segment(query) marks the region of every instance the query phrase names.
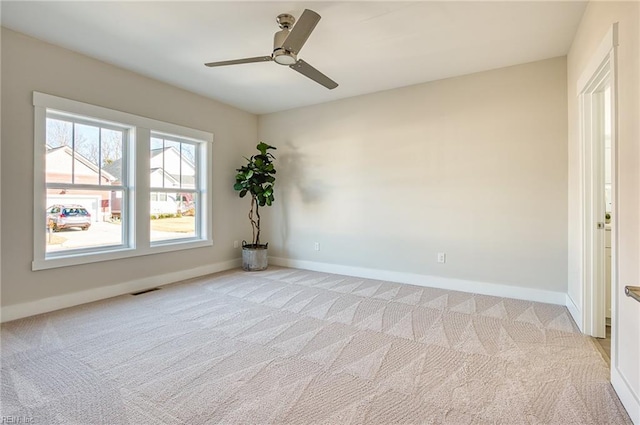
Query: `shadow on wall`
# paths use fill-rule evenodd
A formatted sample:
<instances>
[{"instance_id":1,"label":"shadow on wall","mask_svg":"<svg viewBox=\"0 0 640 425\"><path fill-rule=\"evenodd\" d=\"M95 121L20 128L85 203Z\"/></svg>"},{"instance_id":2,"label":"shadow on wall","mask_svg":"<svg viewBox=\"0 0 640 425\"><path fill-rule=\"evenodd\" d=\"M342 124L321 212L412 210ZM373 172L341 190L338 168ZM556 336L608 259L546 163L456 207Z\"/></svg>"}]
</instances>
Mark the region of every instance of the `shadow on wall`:
<instances>
[{"instance_id":1,"label":"shadow on wall","mask_svg":"<svg viewBox=\"0 0 640 425\"><path fill-rule=\"evenodd\" d=\"M329 187L321 180L317 178L313 178L312 168L309 164L309 160L308 156L301 153L299 148L288 142L278 157L278 184L281 200L282 209L281 220L281 235L282 241L286 244L289 234L289 212L292 207L292 203L296 192L298 193L303 205L309 206L321 203L329 191Z\"/></svg>"}]
</instances>

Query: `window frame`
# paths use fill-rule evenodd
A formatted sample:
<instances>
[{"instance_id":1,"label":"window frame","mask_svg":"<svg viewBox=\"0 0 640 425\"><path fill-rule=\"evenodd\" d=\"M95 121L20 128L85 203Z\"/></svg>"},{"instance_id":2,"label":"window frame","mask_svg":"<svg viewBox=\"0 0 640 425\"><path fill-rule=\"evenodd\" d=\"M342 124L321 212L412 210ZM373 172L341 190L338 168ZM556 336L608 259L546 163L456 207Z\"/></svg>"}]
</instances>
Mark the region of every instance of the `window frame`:
<instances>
[{"instance_id":1,"label":"window frame","mask_svg":"<svg viewBox=\"0 0 640 425\"><path fill-rule=\"evenodd\" d=\"M47 252L45 247L45 259L61 258L73 255L87 255L99 252L106 252L129 248L132 240L130 233L131 226L128 225L131 200L131 188L129 172L130 168L130 156L132 138L129 134L133 127L99 120L92 117L80 116L47 108L45 108L45 123L50 118L70 123L72 127L72 138L74 137L75 125L93 126L102 129L116 130L122 132L123 166L119 185L101 185L102 167L99 166L98 183L75 183L76 177L74 166L76 161L75 156L77 152L73 138L71 148L73 152L71 174L71 182L47 182L45 176L45 190L56 189L71 191L77 190L116 191L122 194L123 203L121 215L126 218L121 227L120 244L81 248L70 250ZM46 159L44 166L46 174ZM46 142L46 128L45 130L45 144Z\"/></svg>"},{"instance_id":2,"label":"window frame","mask_svg":"<svg viewBox=\"0 0 640 425\"><path fill-rule=\"evenodd\" d=\"M105 261L204 247L213 245L211 194L212 186L212 156L213 134L203 131L132 114L34 91L33 95L34 117L34 188L33 241L34 245L32 271ZM46 127L47 111L93 122L127 129L122 156L128 155L128 165L122 169L122 183L127 186L122 193L127 215L122 245L71 250L47 254L43 214L47 207L46 202L47 187L46 176ZM150 178L149 174L150 142L152 133L165 135L196 143L198 176L198 206L195 237L170 240L152 243L150 239ZM108 190L109 186L102 185L102 190Z\"/></svg>"},{"instance_id":3,"label":"window frame","mask_svg":"<svg viewBox=\"0 0 640 425\"><path fill-rule=\"evenodd\" d=\"M200 159L202 152L198 148L198 144L192 140L174 135L166 134L152 130L150 139L157 138L162 138L164 146L164 141L168 141L193 145L195 154L194 163L195 172L194 177L194 188L186 188L182 187L182 170L180 176L180 187L166 187L165 180L163 176L163 187L149 185L149 189L150 195L154 193L160 195L164 194L165 202L168 198L168 195L172 193L190 193L194 195L196 199L196 218L194 232L199 235L202 224L202 220L197 217L201 213L200 206L202 194L201 164ZM152 246L156 246L193 239L191 236L184 238L174 238L154 240L150 242ZM163 170L166 168L164 163L165 159L163 156ZM180 160L182 160L182 152L180 152ZM182 162L179 167L182 169Z\"/></svg>"}]
</instances>

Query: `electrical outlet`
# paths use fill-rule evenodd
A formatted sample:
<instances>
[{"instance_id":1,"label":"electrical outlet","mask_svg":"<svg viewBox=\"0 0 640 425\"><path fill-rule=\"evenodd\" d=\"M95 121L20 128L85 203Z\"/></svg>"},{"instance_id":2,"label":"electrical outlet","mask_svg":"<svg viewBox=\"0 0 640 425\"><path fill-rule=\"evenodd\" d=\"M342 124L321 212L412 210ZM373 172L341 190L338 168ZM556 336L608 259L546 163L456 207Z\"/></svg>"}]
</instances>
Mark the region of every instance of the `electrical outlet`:
<instances>
[{"instance_id":1,"label":"electrical outlet","mask_svg":"<svg viewBox=\"0 0 640 425\"><path fill-rule=\"evenodd\" d=\"M320 244L319 242L315 242L314 247L315 251L320 251Z\"/></svg>"},{"instance_id":2,"label":"electrical outlet","mask_svg":"<svg viewBox=\"0 0 640 425\"><path fill-rule=\"evenodd\" d=\"M233 248L235 249L239 248L239 241L237 240L236 239L233 243Z\"/></svg>"},{"instance_id":3,"label":"electrical outlet","mask_svg":"<svg viewBox=\"0 0 640 425\"><path fill-rule=\"evenodd\" d=\"M446 254L444 253L438 253L437 256L437 262L440 263L445 263L446 261Z\"/></svg>"}]
</instances>

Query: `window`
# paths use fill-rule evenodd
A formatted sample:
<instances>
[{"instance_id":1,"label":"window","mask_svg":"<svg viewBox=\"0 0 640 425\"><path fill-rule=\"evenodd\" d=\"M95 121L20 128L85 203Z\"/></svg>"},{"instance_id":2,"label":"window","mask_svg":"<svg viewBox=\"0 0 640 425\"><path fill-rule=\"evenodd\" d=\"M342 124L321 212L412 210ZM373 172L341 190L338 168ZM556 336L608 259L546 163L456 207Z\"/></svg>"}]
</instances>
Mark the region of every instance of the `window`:
<instances>
[{"instance_id":1,"label":"window","mask_svg":"<svg viewBox=\"0 0 640 425\"><path fill-rule=\"evenodd\" d=\"M108 109L34 92L35 134L34 270L72 265L211 245L211 211L208 207L212 134L201 131Z\"/></svg>"},{"instance_id":2,"label":"window","mask_svg":"<svg viewBox=\"0 0 640 425\"><path fill-rule=\"evenodd\" d=\"M197 232L197 207L200 191L198 175L199 166L197 145L192 142L174 137L151 133L150 154L151 218L151 243L193 237Z\"/></svg>"},{"instance_id":3,"label":"window","mask_svg":"<svg viewBox=\"0 0 640 425\"><path fill-rule=\"evenodd\" d=\"M127 174L121 171L128 168L127 142L130 129L124 125L109 124L86 117L78 117L53 111L46 111L45 162L46 212L41 223L48 233L45 239L45 251L53 257L81 249L110 246L122 247L128 239L128 227L121 224L128 222L128 216L122 214L123 200L128 199L129 188ZM72 209L82 208L83 214L71 214ZM86 235L77 232L91 230Z\"/></svg>"}]
</instances>

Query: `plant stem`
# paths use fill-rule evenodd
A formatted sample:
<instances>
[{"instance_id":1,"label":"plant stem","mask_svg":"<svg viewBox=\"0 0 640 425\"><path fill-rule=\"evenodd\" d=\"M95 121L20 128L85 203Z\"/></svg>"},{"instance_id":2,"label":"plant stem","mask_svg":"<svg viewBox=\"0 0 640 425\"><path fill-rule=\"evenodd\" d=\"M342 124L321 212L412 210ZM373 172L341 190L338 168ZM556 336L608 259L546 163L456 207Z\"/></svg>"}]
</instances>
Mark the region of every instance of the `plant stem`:
<instances>
[{"instance_id":1,"label":"plant stem","mask_svg":"<svg viewBox=\"0 0 640 425\"><path fill-rule=\"evenodd\" d=\"M251 208L248 216L250 220L252 227L252 243L255 247L255 245L259 245L260 241L260 224L259 205L256 196L252 196L251 204ZM254 209L256 214L257 219L254 219Z\"/></svg>"},{"instance_id":2,"label":"plant stem","mask_svg":"<svg viewBox=\"0 0 640 425\"><path fill-rule=\"evenodd\" d=\"M256 201L256 207L255 207L257 219L257 223L256 226L257 230L256 235L255 244L258 245L260 244L260 218L259 209L259 205Z\"/></svg>"}]
</instances>

